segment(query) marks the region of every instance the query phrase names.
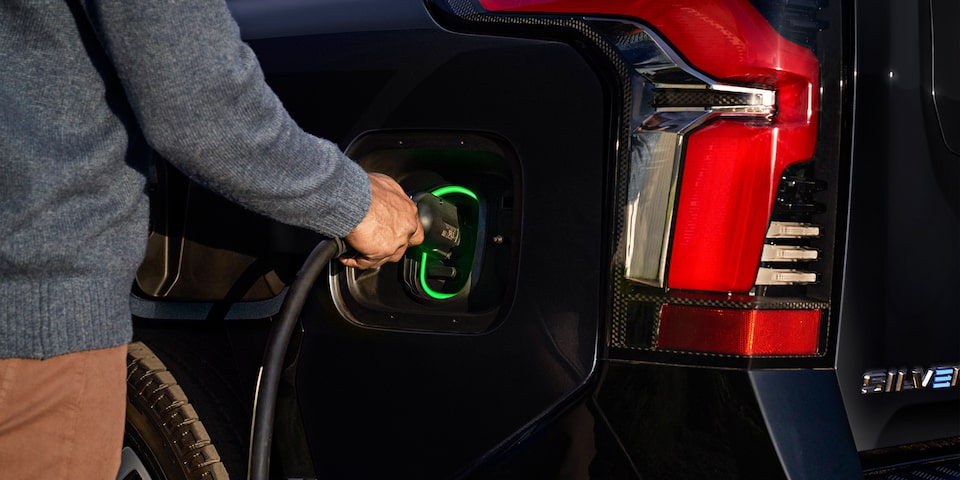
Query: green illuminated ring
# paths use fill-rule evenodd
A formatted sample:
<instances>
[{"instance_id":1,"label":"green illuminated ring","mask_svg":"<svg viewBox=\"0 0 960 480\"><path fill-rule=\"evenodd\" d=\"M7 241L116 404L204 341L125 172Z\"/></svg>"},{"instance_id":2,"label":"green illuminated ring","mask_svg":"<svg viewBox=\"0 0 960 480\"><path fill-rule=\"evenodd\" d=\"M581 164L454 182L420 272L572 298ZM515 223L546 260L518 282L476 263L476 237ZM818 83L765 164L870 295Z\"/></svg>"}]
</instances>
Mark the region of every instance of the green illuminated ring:
<instances>
[{"instance_id":1,"label":"green illuminated ring","mask_svg":"<svg viewBox=\"0 0 960 480\"><path fill-rule=\"evenodd\" d=\"M441 197L445 195L452 194L457 194L457 193L466 195L477 201L478 199L475 193L463 187L451 185L438 188L431 192L434 195Z\"/></svg>"},{"instance_id":2,"label":"green illuminated ring","mask_svg":"<svg viewBox=\"0 0 960 480\"><path fill-rule=\"evenodd\" d=\"M427 253L423 251L421 259L419 278L422 290L430 297L439 300L445 300L455 296L460 292L452 293L444 293L435 291L427 285L425 270L426 271ZM451 194L461 194L471 197L474 201L478 201L476 194L468 189L460 186L450 185L433 190L431 193L439 197Z\"/></svg>"},{"instance_id":3,"label":"green illuminated ring","mask_svg":"<svg viewBox=\"0 0 960 480\"><path fill-rule=\"evenodd\" d=\"M457 293L444 293L435 291L427 285L425 272L426 268L426 262L428 257L425 251L422 255L419 275L421 287L426 294L434 299L443 300L451 298L457 295Z\"/></svg>"}]
</instances>

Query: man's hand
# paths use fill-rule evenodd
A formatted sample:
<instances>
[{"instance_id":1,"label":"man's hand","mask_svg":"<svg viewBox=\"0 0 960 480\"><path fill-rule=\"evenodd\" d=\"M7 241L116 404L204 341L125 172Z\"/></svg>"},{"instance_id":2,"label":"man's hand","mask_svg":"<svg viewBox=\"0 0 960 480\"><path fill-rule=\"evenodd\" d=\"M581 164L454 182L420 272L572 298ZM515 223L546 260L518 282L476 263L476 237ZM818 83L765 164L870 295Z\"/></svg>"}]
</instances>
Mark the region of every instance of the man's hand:
<instances>
[{"instance_id":1,"label":"man's hand","mask_svg":"<svg viewBox=\"0 0 960 480\"><path fill-rule=\"evenodd\" d=\"M343 239L356 251L356 256L349 258L340 258L341 262L346 266L362 269L375 268L387 262L395 262L401 259L407 247L417 245L423 241L424 233L417 214L417 207L398 184L389 176L377 173L368 173L372 192L371 205L365 217L355 229Z\"/></svg>"}]
</instances>

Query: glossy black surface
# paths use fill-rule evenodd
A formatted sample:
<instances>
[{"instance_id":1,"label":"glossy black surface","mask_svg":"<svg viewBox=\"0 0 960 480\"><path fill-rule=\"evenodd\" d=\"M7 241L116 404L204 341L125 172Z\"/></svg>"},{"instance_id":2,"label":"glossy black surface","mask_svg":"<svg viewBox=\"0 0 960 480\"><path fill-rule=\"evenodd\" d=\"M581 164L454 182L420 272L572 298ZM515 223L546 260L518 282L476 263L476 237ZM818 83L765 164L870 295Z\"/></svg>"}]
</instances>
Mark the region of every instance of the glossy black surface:
<instances>
[{"instance_id":1,"label":"glossy black surface","mask_svg":"<svg viewBox=\"0 0 960 480\"><path fill-rule=\"evenodd\" d=\"M952 70L934 67L945 58L931 50L932 34L955 7L941 0L920 4L892 1L856 5L856 27L835 8L821 11L827 50L817 167L831 178L828 225L824 236L825 276L838 279L810 288L812 298L834 301L824 357L719 363L675 355L626 361L608 357L611 207L619 90L611 68L575 35L516 24L455 33L464 25L440 14L441 27L420 0L231 0L230 6L274 89L303 128L349 149L365 136L414 135L417 139L496 138L510 154L493 175L480 175L451 148L437 149L444 174L483 191L485 182L502 181L517 198L489 202L487 208L510 208L509 219L490 227L482 242L504 232L509 250L494 263L497 291L480 301L446 304L406 299L399 272L382 268L380 282L357 303L348 289L330 290L330 278L315 288L291 351L281 400L274 465L277 478L381 478L808 479L860 477L857 451L960 434L956 389L866 397L859 394L863 370L957 362L960 349L959 297L958 156L950 150ZM138 335L169 345L190 334L200 356L233 385L235 396L250 399L267 322L221 323L211 313L205 323L139 322ZM437 328L432 319L455 322L459 311L490 321L481 328ZM274 247L295 258L313 236L286 234ZM366 166L405 173L411 156L389 154ZM793 28L775 21L787 7L776 1L756 1L775 28ZM363 303L372 317L350 319L342 309ZM845 43L856 30L856 75ZM845 211L848 151L851 158L849 214ZM791 34L800 43L812 30L805 25ZM856 117L848 92L855 79ZM419 307L421 322L403 323ZM956 34L949 31L934 41L950 43ZM832 239L844 239L843 248L833 252ZM330 275L344 275L336 264Z\"/></svg>"},{"instance_id":2,"label":"glossy black surface","mask_svg":"<svg viewBox=\"0 0 960 480\"><path fill-rule=\"evenodd\" d=\"M957 169L960 158L946 148L932 104L930 68L929 4L922 2L859 2L857 13L856 125L854 143L846 263L844 270L837 366L838 378L857 447L864 450L960 434L960 404L956 388L869 395L859 393L864 371L955 364L960 360L960 324L956 306L960 293L960 218L957 201Z\"/></svg>"},{"instance_id":3,"label":"glossy black surface","mask_svg":"<svg viewBox=\"0 0 960 480\"><path fill-rule=\"evenodd\" d=\"M598 401L615 431L644 479L699 478L733 479L738 478L786 479L769 438L760 407L752 396L750 379L744 371L658 365L612 364L599 391Z\"/></svg>"},{"instance_id":4,"label":"glossy black surface","mask_svg":"<svg viewBox=\"0 0 960 480\"><path fill-rule=\"evenodd\" d=\"M318 301L307 306L303 319L304 332L298 365L298 397L317 476L335 478L444 478L455 474L519 432L573 393L594 370L600 327L602 273L600 252L604 155L604 99L595 75L572 49L562 44L453 34L437 28L406 30L407 20L395 26L381 25L379 30L254 40L250 43L262 60L268 81L305 129L348 146L362 131L398 129L491 132L512 145L520 162L523 240L515 264L503 266L516 276L509 280L512 304L501 306L497 328L482 335L436 334L405 329L401 321L393 330L363 328L341 317L335 309ZM326 17L314 17L319 30L337 30L323 27ZM234 8L244 26L243 10Z\"/></svg>"},{"instance_id":5,"label":"glossy black surface","mask_svg":"<svg viewBox=\"0 0 960 480\"><path fill-rule=\"evenodd\" d=\"M930 1L930 32L932 44L931 53L931 72L933 80L934 103L944 141L951 152L960 155L960 64L957 60L957 52L960 47L960 31L955 27L960 19L960 3L947 0Z\"/></svg>"}]
</instances>

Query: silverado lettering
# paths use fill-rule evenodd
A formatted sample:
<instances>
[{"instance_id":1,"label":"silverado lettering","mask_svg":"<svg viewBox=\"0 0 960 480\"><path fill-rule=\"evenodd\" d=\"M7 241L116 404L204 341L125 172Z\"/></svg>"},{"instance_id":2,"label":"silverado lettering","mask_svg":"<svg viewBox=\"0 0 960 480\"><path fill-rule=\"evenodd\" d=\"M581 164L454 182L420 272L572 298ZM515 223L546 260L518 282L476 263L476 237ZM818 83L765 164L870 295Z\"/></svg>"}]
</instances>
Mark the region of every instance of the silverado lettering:
<instances>
[{"instance_id":1,"label":"silverado lettering","mask_svg":"<svg viewBox=\"0 0 960 480\"><path fill-rule=\"evenodd\" d=\"M921 389L943 389L957 386L959 367L955 365L942 365L928 368L924 370L920 367L915 367L911 369L904 368L885 370L871 370L863 373L863 384L861 388L861 394L870 394L894 392Z\"/></svg>"}]
</instances>

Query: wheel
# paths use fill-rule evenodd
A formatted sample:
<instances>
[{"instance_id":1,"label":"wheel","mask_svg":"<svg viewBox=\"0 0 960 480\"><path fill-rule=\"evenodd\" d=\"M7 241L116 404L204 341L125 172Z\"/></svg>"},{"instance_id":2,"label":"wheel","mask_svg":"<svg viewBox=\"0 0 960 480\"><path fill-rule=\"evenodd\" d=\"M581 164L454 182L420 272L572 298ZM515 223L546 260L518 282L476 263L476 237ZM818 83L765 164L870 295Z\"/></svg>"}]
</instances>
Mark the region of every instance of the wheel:
<instances>
[{"instance_id":1,"label":"wheel","mask_svg":"<svg viewBox=\"0 0 960 480\"><path fill-rule=\"evenodd\" d=\"M183 390L161 360L142 342L130 343L128 350L126 422L124 449L118 480L227 480L229 476L220 456L207 431Z\"/></svg>"}]
</instances>

